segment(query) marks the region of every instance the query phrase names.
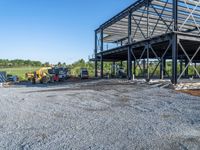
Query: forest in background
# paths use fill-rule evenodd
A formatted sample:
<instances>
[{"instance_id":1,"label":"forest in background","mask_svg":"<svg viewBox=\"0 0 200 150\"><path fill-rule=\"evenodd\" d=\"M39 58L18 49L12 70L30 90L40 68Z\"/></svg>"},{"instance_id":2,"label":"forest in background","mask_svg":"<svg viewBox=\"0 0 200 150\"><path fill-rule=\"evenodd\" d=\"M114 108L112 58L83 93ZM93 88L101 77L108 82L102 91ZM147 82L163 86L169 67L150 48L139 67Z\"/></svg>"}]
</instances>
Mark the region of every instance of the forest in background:
<instances>
[{"instance_id":1,"label":"forest in background","mask_svg":"<svg viewBox=\"0 0 200 150\"><path fill-rule=\"evenodd\" d=\"M20 79L21 80L25 80L25 73L30 72L32 72L40 68L41 67L47 67L52 65L48 62L43 63L39 61L25 60L18 59L12 60L4 59L0 59L0 71L6 71L8 75L9 74L12 75L17 75ZM59 63L53 65L56 66L56 65L65 67L69 68L70 71L72 76L78 76L81 68L87 68L90 76L93 77L94 75L94 62L88 61L83 60L85 59L81 59L69 65L68 65L65 63L57 62ZM104 62L104 74L111 74L112 62ZM150 70L150 73L152 73L157 65L159 63L155 61L151 61L149 66ZM171 75L171 68L172 64L171 61L167 61L166 66L166 71L169 76ZM195 73L193 66L189 66L189 75L194 75ZM136 72L136 76L141 75L144 73L137 67ZM126 73L127 70L127 65L126 61L122 63L122 69L123 67ZM158 67L155 71L155 75L158 76L159 76L160 72L159 69L159 65ZM198 63L197 68L197 69L200 73L200 66ZM178 72L180 72L180 65L178 62ZM116 62L116 65L120 66L121 62ZM98 70L100 70L100 63L98 66ZM139 65L142 67L142 64ZM147 72L147 70L144 71Z\"/></svg>"}]
</instances>

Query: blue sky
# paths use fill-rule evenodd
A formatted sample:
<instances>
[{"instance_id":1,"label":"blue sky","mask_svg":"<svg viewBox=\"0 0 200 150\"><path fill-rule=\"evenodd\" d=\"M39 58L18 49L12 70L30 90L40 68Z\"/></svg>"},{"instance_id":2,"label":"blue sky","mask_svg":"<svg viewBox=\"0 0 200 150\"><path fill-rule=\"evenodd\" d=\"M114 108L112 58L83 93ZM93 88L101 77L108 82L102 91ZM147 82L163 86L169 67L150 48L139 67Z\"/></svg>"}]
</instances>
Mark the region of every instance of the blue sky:
<instances>
[{"instance_id":1,"label":"blue sky","mask_svg":"<svg viewBox=\"0 0 200 150\"><path fill-rule=\"evenodd\" d=\"M0 0L0 59L17 59L15 58L24 59L39 60L43 62L47 62L53 63L62 62L71 63L81 58L88 59L88 55L92 54L94 47L94 30L114 15L134 2L134 0Z\"/></svg>"}]
</instances>

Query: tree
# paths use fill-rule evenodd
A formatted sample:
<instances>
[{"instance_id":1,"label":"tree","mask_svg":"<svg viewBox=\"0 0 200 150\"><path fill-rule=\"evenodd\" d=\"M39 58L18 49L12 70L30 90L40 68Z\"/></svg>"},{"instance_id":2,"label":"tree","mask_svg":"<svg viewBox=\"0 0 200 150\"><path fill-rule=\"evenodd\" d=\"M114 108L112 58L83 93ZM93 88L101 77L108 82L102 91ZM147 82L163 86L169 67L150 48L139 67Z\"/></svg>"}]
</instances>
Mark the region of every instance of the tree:
<instances>
[{"instance_id":1,"label":"tree","mask_svg":"<svg viewBox=\"0 0 200 150\"><path fill-rule=\"evenodd\" d=\"M59 63L58 61L58 67L61 67L62 66L60 61Z\"/></svg>"},{"instance_id":2,"label":"tree","mask_svg":"<svg viewBox=\"0 0 200 150\"><path fill-rule=\"evenodd\" d=\"M49 67L50 65L50 63L49 62L45 62L44 65L45 67Z\"/></svg>"}]
</instances>

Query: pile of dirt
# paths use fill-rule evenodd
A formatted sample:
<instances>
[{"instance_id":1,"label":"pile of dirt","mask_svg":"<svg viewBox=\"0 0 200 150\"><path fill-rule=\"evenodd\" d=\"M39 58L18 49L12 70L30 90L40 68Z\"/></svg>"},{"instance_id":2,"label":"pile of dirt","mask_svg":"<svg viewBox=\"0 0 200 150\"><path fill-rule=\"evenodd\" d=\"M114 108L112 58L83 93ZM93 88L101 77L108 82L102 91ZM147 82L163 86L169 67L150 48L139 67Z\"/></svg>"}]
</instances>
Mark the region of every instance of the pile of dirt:
<instances>
[{"instance_id":1,"label":"pile of dirt","mask_svg":"<svg viewBox=\"0 0 200 150\"><path fill-rule=\"evenodd\" d=\"M198 90L181 90L177 91L180 92L188 94L195 96L199 96L200 98L200 90L196 89Z\"/></svg>"}]
</instances>

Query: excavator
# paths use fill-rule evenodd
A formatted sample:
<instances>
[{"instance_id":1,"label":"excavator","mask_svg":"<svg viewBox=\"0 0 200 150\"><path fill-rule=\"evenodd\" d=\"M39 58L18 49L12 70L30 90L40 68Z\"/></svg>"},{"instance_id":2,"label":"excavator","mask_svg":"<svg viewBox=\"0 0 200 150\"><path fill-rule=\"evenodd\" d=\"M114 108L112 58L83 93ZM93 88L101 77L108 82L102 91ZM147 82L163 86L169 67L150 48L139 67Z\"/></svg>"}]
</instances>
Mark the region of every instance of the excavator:
<instances>
[{"instance_id":1,"label":"excavator","mask_svg":"<svg viewBox=\"0 0 200 150\"><path fill-rule=\"evenodd\" d=\"M26 75L25 75L28 80L31 81L32 81L33 84L39 83L44 84L42 83L54 82L54 74L50 74L52 68L50 67L43 67L39 69L32 73L26 73Z\"/></svg>"}]
</instances>

